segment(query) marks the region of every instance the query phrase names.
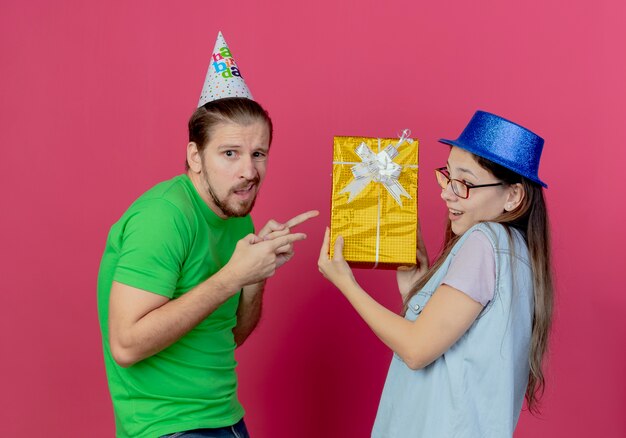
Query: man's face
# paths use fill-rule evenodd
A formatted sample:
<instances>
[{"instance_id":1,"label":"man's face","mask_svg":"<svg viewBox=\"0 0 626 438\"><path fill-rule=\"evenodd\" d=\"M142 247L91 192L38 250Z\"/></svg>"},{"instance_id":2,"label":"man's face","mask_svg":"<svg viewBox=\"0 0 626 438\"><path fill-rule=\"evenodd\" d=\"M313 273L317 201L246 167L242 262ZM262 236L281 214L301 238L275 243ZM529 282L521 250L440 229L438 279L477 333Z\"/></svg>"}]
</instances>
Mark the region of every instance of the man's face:
<instances>
[{"instance_id":1,"label":"man's face","mask_svg":"<svg viewBox=\"0 0 626 438\"><path fill-rule=\"evenodd\" d=\"M200 194L211 209L219 216L223 218L232 217L241 217L247 215L252 209L261 184L265 176L267 160L269 151L269 128L264 121L259 120L249 125L241 125L233 123L220 123L214 127L210 140L200 156L201 167L199 177L200 187Z\"/></svg>"}]
</instances>

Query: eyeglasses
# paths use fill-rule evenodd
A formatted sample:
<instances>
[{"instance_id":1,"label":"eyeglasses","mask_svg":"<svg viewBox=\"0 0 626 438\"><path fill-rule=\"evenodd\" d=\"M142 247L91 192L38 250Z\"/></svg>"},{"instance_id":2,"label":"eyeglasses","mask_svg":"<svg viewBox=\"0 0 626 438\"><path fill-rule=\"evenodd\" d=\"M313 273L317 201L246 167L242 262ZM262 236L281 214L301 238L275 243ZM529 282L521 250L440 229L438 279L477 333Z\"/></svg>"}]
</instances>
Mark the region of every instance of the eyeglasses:
<instances>
[{"instance_id":1,"label":"eyeglasses","mask_svg":"<svg viewBox=\"0 0 626 438\"><path fill-rule=\"evenodd\" d=\"M446 167L444 167L435 169L436 178L438 183L444 191L450 183L451 184L452 190L455 195L461 198L465 199L469 199L469 193L470 189L485 187L504 185L502 182L498 183L487 184L477 185L468 185L464 182L460 180L456 179L451 179L448 171Z\"/></svg>"}]
</instances>

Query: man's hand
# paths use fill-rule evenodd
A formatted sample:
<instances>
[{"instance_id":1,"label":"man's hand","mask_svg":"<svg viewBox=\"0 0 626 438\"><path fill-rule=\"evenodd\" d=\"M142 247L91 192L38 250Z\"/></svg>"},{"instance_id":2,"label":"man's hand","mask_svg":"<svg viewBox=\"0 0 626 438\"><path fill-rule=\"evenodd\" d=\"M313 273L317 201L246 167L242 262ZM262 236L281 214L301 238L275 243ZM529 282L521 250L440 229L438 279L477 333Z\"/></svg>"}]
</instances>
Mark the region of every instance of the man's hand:
<instances>
[{"instance_id":1,"label":"man's hand","mask_svg":"<svg viewBox=\"0 0 626 438\"><path fill-rule=\"evenodd\" d=\"M319 211L315 210L311 210L296 216L283 223L280 223L274 220L270 220L258 233L258 237L264 241L276 240L279 237L285 236L290 234L292 228L310 219L319 215ZM293 242L276 249L276 268L279 268L292 258L294 254Z\"/></svg>"},{"instance_id":2,"label":"man's hand","mask_svg":"<svg viewBox=\"0 0 626 438\"><path fill-rule=\"evenodd\" d=\"M279 259L278 255L282 248L292 246L295 241L307 239L305 233L289 233L276 238L273 240L264 241L252 233L238 241L234 252L226 266L221 270L232 279L234 292L245 286L260 282L274 275L277 265Z\"/></svg>"}]
</instances>

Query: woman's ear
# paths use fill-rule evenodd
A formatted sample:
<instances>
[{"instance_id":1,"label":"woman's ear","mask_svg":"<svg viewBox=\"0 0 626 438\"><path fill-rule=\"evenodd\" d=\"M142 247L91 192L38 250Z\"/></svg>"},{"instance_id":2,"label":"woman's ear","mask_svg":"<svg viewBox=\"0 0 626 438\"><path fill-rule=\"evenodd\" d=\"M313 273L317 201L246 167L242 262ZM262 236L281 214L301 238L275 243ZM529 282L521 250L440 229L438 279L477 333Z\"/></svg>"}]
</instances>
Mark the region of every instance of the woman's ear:
<instances>
[{"instance_id":1,"label":"woman's ear","mask_svg":"<svg viewBox=\"0 0 626 438\"><path fill-rule=\"evenodd\" d=\"M195 173L200 173L202 169L201 153L198 149L196 142L189 142L187 146L187 162L191 171Z\"/></svg>"},{"instance_id":2,"label":"woman's ear","mask_svg":"<svg viewBox=\"0 0 626 438\"><path fill-rule=\"evenodd\" d=\"M511 184L508 188L509 192L505 204L504 208L507 212L515 210L522 202L525 196L525 191L523 186L521 183Z\"/></svg>"}]
</instances>

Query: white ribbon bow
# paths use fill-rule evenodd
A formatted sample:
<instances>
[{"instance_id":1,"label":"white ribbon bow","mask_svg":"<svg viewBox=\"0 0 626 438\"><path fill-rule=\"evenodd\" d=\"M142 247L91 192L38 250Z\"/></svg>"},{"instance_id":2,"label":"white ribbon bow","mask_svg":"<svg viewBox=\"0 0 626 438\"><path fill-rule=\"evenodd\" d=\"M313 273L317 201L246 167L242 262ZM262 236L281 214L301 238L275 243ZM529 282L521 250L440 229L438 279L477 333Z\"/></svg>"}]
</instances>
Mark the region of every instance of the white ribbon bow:
<instances>
[{"instance_id":1,"label":"white ribbon bow","mask_svg":"<svg viewBox=\"0 0 626 438\"><path fill-rule=\"evenodd\" d=\"M402 196L406 197L410 199L411 197L405 189L398 181L402 168L403 167L392 160L398 155L398 149L403 142L411 143L414 141L409 137L410 131L406 128L401 134L400 139L396 145L390 145L376 155L363 141L355 150L356 154L361 158L362 162L354 165L351 169L354 177L339 194L349 193L348 203L352 201L370 182L374 181L383 185L394 199L398 205L402 206Z\"/></svg>"}]
</instances>

